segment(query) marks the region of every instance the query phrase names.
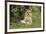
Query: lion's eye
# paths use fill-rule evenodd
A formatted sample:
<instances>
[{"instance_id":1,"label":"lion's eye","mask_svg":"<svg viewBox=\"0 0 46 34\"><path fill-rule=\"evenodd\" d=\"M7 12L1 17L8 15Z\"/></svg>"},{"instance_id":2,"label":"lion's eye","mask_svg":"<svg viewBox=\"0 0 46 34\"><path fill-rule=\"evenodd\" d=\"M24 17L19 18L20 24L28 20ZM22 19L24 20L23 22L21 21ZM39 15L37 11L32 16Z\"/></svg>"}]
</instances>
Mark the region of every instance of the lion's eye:
<instances>
[{"instance_id":1,"label":"lion's eye","mask_svg":"<svg viewBox=\"0 0 46 34\"><path fill-rule=\"evenodd\" d=\"M28 12L27 11L27 13L28 13Z\"/></svg>"}]
</instances>

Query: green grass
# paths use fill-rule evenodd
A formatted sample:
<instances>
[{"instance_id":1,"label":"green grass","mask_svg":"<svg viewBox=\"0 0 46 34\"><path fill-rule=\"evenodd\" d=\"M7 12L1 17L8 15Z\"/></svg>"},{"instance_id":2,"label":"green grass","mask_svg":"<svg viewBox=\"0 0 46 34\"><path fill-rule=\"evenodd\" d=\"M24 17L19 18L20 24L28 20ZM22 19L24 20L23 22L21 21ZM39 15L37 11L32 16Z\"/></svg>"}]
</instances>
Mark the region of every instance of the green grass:
<instances>
[{"instance_id":1,"label":"green grass","mask_svg":"<svg viewBox=\"0 0 46 34\"><path fill-rule=\"evenodd\" d=\"M40 16L40 14L38 13L33 13L32 18L32 24L31 25L19 23L12 23L12 25L10 25L10 29L11 27L13 29L14 27L14 29L19 28L37 28L41 27Z\"/></svg>"},{"instance_id":2,"label":"green grass","mask_svg":"<svg viewBox=\"0 0 46 34\"><path fill-rule=\"evenodd\" d=\"M19 23L13 23L10 25L10 29L14 29L25 28L40 28L41 26L41 16L40 9L39 9L36 7L32 7L33 11L32 9L33 13L32 11L32 24L31 25Z\"/></svg>"}]
</instances>

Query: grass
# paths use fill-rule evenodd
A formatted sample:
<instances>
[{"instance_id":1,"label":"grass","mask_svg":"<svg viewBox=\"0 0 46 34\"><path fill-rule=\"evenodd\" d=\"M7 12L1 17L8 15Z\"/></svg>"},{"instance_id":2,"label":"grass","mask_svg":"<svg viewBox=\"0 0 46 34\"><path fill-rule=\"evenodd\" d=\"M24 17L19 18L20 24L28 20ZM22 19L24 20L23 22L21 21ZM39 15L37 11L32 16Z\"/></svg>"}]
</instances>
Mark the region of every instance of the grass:
<instances>
[{"instance_id":1,"label":"grass","mask_svg":"<svg viewBox=\"0 0 46 34\"><path fill-rule=\"evenodd\" d=\"M33 13L32 11L32 24L31 25L19 23L13 23L10 25L10 29L14 29L25 28L40 28L41 26L41 16L40 9L39 9L36 7L32 7L33 11L32 9Z\"/></svg>"}]
</instances>

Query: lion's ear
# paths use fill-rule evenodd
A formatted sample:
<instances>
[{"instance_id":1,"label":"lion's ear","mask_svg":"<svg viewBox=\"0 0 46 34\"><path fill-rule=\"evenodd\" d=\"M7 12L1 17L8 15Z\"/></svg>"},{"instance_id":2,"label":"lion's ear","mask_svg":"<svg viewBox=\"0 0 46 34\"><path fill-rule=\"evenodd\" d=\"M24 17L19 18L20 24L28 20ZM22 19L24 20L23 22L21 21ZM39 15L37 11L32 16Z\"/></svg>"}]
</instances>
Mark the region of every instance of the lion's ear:
<instances>
[{"instance_id":1,"label":"lion's ear","mask_svg":"<svg viewBox=\"0 0 46 34\"><path fill-rule=\"evenodd\" d=\"M32 9L31 10L32 12Z\"/></svg>"}]
</instances>

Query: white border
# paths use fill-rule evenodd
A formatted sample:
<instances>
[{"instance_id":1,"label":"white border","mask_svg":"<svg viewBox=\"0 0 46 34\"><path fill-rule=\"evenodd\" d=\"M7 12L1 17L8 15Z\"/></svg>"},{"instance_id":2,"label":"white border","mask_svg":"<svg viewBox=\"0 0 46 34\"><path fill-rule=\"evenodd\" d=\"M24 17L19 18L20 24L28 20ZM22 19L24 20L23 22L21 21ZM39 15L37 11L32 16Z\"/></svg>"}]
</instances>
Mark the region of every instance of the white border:
<instances>
[{"instance_id":1,"label":"white border","mask_svg":"<svg viewBox=\"0 0 46 34\"><path fill-rule=\"evenodd\" d=\"M27 3L17 3L11 2L7 2L7 32L12 32L23 31L32 31L39 30L43 30L43 4L35 4L29 3L31 4ZM9 7L10 4L15 5L30 5L37 6L41 6L41 28L33 28L21 29L9 29L9 21L10 23L9 14L10 14L9 11L10 8Z\"/></svg>"}]
</instances>

